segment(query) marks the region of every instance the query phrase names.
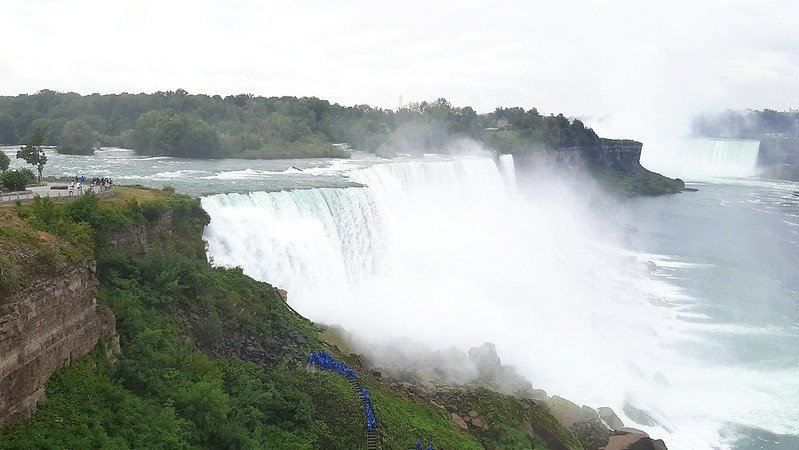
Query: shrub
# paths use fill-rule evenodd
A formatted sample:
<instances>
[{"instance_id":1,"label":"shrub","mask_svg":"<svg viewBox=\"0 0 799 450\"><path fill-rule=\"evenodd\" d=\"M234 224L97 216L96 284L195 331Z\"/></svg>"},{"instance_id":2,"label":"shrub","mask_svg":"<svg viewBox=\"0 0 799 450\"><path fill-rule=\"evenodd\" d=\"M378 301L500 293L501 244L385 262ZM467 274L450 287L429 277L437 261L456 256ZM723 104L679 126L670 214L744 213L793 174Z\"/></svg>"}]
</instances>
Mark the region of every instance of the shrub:
<instances>
[{"instance_id":1,"label":"shrub","mask_svg":"<svg viewBox=\"0 0 799 450\"><path fill-rule=\"evenodd\" d=\"M0 176L0 181L4 190L11 191L19 191L24 190L28 183L34 182L37 179L31 170L23 168L24 169L17 169L4 171Z\"/></svg>"}]
</instances>

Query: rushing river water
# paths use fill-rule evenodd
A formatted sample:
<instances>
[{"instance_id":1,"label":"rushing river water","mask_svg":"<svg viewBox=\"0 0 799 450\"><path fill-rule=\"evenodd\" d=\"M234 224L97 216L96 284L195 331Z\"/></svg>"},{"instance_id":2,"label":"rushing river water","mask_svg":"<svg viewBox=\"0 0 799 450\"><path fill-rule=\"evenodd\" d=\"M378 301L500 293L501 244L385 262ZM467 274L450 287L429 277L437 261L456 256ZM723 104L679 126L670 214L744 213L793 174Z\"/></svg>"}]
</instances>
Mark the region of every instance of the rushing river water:
<instances>
[{"instance_id":1,"label":"rushing river water","mask_svg":"<svg viewBox=\"0 0 799 450\"><path fill-rule=\"evenodd\" d=\"M54 176L111 176L118 183L160 187L171 184L180 192L200 196L212 219L205 235L214 264L241 266L249 275L289 289L291 304L313 320L339 323L368 341L410 336L434 348L495 342L503 361L514 365L538 387L592 407L611 406L626 423L664 439L671 448L799 449L799 199L790 195L799 185L746 178L718 178L692 182L699 192L627 201L599 216L575 188L549 186L538 193L517 192L512 161L505 157L498 166L491 159L434 157L388 161L365 158L348 160L210 161L138 157L126 150L109 149L90 157L51 155L44 174ZM624 411L625 404L647 412L658 424L637 424Z\"/></svg>"}]
</instances>

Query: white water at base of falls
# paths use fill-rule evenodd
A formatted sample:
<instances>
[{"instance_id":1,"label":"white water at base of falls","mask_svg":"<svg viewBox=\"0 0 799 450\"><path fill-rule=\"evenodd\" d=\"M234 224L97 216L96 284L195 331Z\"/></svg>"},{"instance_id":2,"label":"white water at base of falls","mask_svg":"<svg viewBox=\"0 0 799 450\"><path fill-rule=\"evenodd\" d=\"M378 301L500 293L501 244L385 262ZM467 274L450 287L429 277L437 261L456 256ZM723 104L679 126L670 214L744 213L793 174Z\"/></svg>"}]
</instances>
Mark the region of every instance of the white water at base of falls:
<instances>
[{"instance_id":1,"label":"white water at base of falls","mask_svg":"<svg viewBox=\"0 0 799 450\"><path fill-rule=\"evenodd\" d=\"M759 140L729 139L691 138L687 139L646 142L644 146L641 158L642 165L648 169L672 177L677 177L687 180L706 180L710 178L727 177L749 177L757 174L757 161L759 150Z\"/></svg>"},{"instance_id":2,"label":"white water at base of falls","mask_svg":"<svg viewBox=\"0 0 799 450\"><path fill-rule=\"evenodd\" d=\"M513 365L537 387L592 407L611 406L627 423L664 439L673 448L721 446L720 425L758 410L767 411L773 398L751 394L750 373L714 367L682 354L675 345L697 339L687 321L690 299L669 282L647 276L640 270L644 259L614 246L607 227L573 205L581 198L567 189L550 189L547 195L525 200L509 183L512 158L500 159L500 169L487 157L434 162L416 161L372 165L349 173L349 179L366 186L214 195L201 199L212 220L204 233L210 258L219 266L240 266L248 275L288 290L290 304L313 321L340 324L368 343L407 337L439 350L454 346L464 349L489 341L495 343L503 363ZM647 411L673 432L635 424L621 412L625 401ZM744 404L733 399L746 395L753 400Z\"/></svg>"}]
</instances>

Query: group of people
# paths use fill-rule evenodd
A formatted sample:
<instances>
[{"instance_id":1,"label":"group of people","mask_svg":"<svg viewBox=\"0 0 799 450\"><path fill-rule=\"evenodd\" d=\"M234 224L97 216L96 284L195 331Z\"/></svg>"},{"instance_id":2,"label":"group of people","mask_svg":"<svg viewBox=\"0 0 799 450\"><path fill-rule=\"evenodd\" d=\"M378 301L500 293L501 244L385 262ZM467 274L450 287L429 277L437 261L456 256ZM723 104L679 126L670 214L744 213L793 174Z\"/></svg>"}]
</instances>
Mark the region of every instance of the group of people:
<instances>
[{"instance_id":1,"label":"group of people","mask_svg":"<svg viewBox=\"0 0 799 450\"><path fill-rule=\"evenodd\" d=\"M417 440L416 446L416 450L423 450L423 444L422 444L421 440ZM424 450L433 450L433 449L432 445L428 444L428 445Z\"/></svg>"},{"instance_id":2,"label":"group of people","mask_svg":"<svg viewBox=\"0 0 799 450\"><path fill-rule=\"evenodd\" d=\"M361 395L364 405L364 409L366 424L368 430L373 431L377 428L377 423L372 406L370 397L367 389L362 387Z\"/></svg>"},{"instance_id":3,"label":"group of people","mask_svg":"<svg viewBox=\"0 0 799 450\"><path fill-rule=\"evenodd\" d=\"M349 379L354 380L357 375L356 371L345 363L338 362L329 352L323 350L310 353L307 359L308 363L319 368L336 372ZM364 404L364 411L367 430L374 431L377 427L377 423L369 394L367 388L362 388L360 396Z\"/></svg>"},{"instance_id":4,"label":"group of people","mask_svg":"<svg viewBox=\"0 0 799 450\"><path fill-rule=\"evenodd\" d=\"M113 186L113 179L109 177L96 177L91 179L86 192L96 192L94 191L102 192L111 189ZM68 190L70 196L74 195L75 191L81 196L84 192L83 187L86 182L86 177L76 175L74 181L71 181L69 185Z\"/></svg>"},{"instance_id":5,"label":"group of people","mask_svg":"<svg viewBox=\"0 0 799 450\"><path fill-rule=\"evenodd\" d=\"M344 376L349 379L355 379L357 374L354 369L343 363L336 361L334 357L329 352L322 350L323 351L312 352L307 359L308 363L312 364L320 368L336 372Z\"/></svg>"},{"instance_id":6,"label":"group of people","mask_svg":"<svg viewBox=\"0 0 799 450\"><path fill-rule=\"evenodd\" d=\"M355 379L357 374L355 370L346 364L339 362L327 351L321 350L309 354L307 361L310 364L321 369L333 371L338 373L349 379ZM377 429L377 421L375 417L370 395L366 388L361 388L360 396L363 402L366 426L369 431L373 431ZM421 440L417 440L416 450L422 450L423 448ZM432 445L428 444L424 450L433 450Z\"/></svg>"}]
</instances>

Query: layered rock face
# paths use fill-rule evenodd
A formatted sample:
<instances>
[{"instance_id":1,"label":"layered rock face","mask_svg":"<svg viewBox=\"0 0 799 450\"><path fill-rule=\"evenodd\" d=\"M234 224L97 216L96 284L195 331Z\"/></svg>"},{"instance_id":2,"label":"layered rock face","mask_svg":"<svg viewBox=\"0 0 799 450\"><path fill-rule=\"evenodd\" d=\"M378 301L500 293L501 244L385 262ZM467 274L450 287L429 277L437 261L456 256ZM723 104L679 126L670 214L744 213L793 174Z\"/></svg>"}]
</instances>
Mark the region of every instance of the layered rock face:
<instances>
[{"instance_id":1,"label":"layered rock face","mask_svg":"<svg viewBox=\"0 0 799 450\"><path fill-rule=\"evenodd\" d=\"M514 154L514 159L517 166L535 168L562 167L578 169L600 166L606 169L619 169L631 171L644 170L640 163L640 158L643 144L637 141L629 140L601 139L599 146L585 147L577 147L554 150L543 149L531 152Z\"/></svg>"},{"instance_id":2,"label":"layered rock face","mask_svg":"<svg viewBox=\"0 0 799 450\"><path fill-rule=\"evenodd\" d=\"M86 354L93 349L101 335L115 336L113 315L109 312L98 312L94 298L97 282L94 276L94 262L92 261L33 284L0 300L0 428L30 416L38 403L45 397L45 386L50 377L57 369Z\"/></svg>"},{"instance_id":3,"label":"layered rock face","mask_svg":"<svg viewBox=\"0 0 799 450\"><path fill-rule=\"evenodd\" d=\"M586 153L593 159L593 162L605 168L611 168L631 170L638 170L643 168L640 164L640 159L643 143L631 140L622 140L602 139L600 147L594 150L589 149Z\"/></svg>"}]
</instances>

